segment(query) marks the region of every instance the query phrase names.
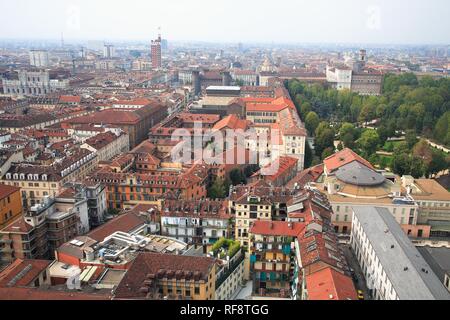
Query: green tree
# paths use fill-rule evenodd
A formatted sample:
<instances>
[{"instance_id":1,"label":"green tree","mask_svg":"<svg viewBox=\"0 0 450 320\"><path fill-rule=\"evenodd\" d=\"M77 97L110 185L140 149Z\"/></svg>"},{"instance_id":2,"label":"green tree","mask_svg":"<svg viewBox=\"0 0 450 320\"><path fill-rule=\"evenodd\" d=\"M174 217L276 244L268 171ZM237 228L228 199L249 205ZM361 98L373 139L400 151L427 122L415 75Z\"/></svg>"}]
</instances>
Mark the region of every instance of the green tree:
<instances>
[{"instance_id":1,"label":"green tree","mask_svg":"<svg viewBox=\"0 0 450 320\"><path fill-rule=\"evenodd\" d=\"M450 111L442 115L437 122L434 129L434 137L437 141L446 145L450 146Z\"/></svg>"},{"instance_id":2,"label":"green tree","mask_svg":"<svg viewBox=\"0 0 450 320\"><path fill-rule=\"evenodd\" d=\"M246 184L246 178L241 169L235 168L229 173L231 182L234 186L242 184Z\"/></svg>"},{"instance_id":3,"label":"green tree","mask_svg":"<svg viewBox=\"0 0 450 320\"><path fill-rule=\"evenodd\" d=\"M245 167L244 172L246 178L248 178L252 176L255 173L260 170L260 167L258 165L254 164L253 165L249 165Z\"/></svg>"},{"instance_id":4,"label":"green tree","mask_svg":"<svg viewBox=\"0 0 450 320\"><path fill-rule=\"evenodd\" d=\"M422 160L422 159L413 156L410 161L410 175L417 179L423 177L425 173L425 166Z\"/></svg>"},{"instance_id":5,"label":"green tree","mask_svg":"<svg viewBox=\"0 0 450 320\"><path fill-rule=\"evenodd\" d=\"M320 120L318 116L315 112L309 112L306 117L305 122L305 126L308 131L311 134L309 135L313 135L318 126L320 122Z\"/></svg>"},{"instance_id":6,"label":"green tree","mask_svg":"<svg viewBox=\"0 0 450 320\"><path fill-rule=\"evenodd\" d=\"M212 185L208 190L208 198L215 199L222 199L226 198L228 194L229 182L221 178L216 178L213 183Z\"/></svg>"},{"instance_id":7,"label":"green tree","mask_svg":"<svg viewBox=\"0 0 450 320\"><path fill-rule=\"evenodd\" d=\"M361 137L358 141L358 143L360 147L363 151L367 157L375 153L380 142L380 139L378 133L374 130L367 130L362 133Z\"/></svg>"},{"instance_id":8,"label":"green tree","mask_svg":"<svg viewBox=\"0 0 450 320\"><path fill-rule=\"evenodd\" d=\"M303 102L305 103L301 103L300 108L300 112L304 120L305 119L308 114L312 109L312 107L310 103L308 102Z\"/></svg>"},{"instance_id":9,"label":"green tree","mask_svg":"<svg viewBox=\"0 0 450 320\"><path fill-rule=\"evenodd\" d=\"M346 135L349 134L353 137L357 136L356 135L356 130L354 125L350 123L344 123L341 127L339 131L339 134L341 138Z\"/></svg>"},{"instance_id":10,"label":"green tree","mask_svg":"<svg viewBox=\"0 0 450 320\"><path fill-rule=\"evenodd\" d=\"M334 154L334 148L329 147L325 149L322 153L321 159L325 159Z\"/></svg>"},{"instance_id":11,"label":"green tree","mask_svg":"<svg viewBox=\"0 0 450 320\"><path fill-rule=\"evenodd\" d=\"M408 154L404 153L399 153L401 154L394 154L393 160L392 163L392 168L394 172L395 173L401 176L406 175L410 173L410 158Z\"/></svg>"},{"instance_id":12,"label":"green tree","mask_svg":"<svg viewBox=\"0 0 450 320\"><path fill-rule=\"evenodd\" d=\"M433 155L430 163L429 164L426 168L426 175L430 177L444 170L447 170L450 166L450 157L445 157L442 152L438 151L433 151Z\"/></svg>"},{"instance_id":13,"label":"green tree","mask_svg":"<svg viewBox=\"0 0 450 320\"><path fill-rule=\"evenodd\" d=\"M316 155L320 157L322 157L324 151L328 148L332 148L330 149L334 150L334 145L335 135L334 130L327 125L324 128L321 123L317 129L316 131L315 146Z\"/></svg>"},{"instance_id":14,"label":"green tree","mask_svg":"<svg viewBox=\"0 0 450 320\"><path fill-rule=\"evenodd\" d=\"M411 149L415 146L418 141L416 133L414 130L408 130L406 131L405 140L409 149Z\"/></svg>"}]
</instances>

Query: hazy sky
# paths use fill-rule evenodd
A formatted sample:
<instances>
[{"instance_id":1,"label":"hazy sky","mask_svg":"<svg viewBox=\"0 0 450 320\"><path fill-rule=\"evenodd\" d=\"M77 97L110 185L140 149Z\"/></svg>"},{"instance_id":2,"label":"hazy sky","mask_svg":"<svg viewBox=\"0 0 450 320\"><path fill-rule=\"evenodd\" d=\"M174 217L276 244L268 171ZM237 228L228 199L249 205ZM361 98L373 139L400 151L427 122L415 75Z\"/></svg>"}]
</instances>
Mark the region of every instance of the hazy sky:
<instances>
[{"instance_id":1,"label":"hazy sky","mask_svg":"<svg viewBox=\"0 0 450 320\"><path fill-rule=\"evenodd\" d=\"M450 1L445 0L235 0L59 0L0 0L1 15L0 22L0 38L41 39L59 39L62 31L66 40L74 39L81 40L148 40L156 37L158 26L162 28L163 37L173 41L195 40L221 42L336 43L369 43L404 44L433 43L450 44Z\"/></svg>"}]
</instances>

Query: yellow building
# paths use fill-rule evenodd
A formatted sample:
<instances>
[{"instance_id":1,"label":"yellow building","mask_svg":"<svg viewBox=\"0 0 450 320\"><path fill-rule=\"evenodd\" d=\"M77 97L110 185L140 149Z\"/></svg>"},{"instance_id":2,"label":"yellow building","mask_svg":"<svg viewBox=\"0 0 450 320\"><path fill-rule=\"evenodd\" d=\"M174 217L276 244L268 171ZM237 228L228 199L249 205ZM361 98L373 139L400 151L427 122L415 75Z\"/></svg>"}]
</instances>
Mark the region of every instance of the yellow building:
<instances>
[{"instance_id":1,"label":"yellow building","mask_svg":"<svg viewBox=\"0 0 450 320\"><path fill-rule=\"evenodd\" d=\"M81 149L73 154L50 166L44 165L24 165L20 164L12 166L10 170L4 175L2 183L7 185L21 188L22 198L27 201L28 206L33 206L41 202L43 198L49 196L54 197L62 191L65 183L71 182L84 179L97 165L97 158L96 154L85 149Z\"/></svg>"},{"instance_id":2,"label":"yellow building","mask_svg":"<svg viewBox=\"0 0 450 320\"><path fill-rule=\"evenodd\" d=\"M216 263L215 259L205 257L152 253L141 253L133 262L131 266L115 291L115 299L173 300L214 300L216 288Z\"/></svg>"},{"instance_id":3,"label":"yellow building","mask_svg":"<svg viewBox=\"0 0 450 320\"><path fill-rule=\"evenodd\" d=\"M21 194L20 193L20 189L16 187L0 184L0 229L4 228L7 224L14 220L21 215L23 210Z\"/></svg>"},{"instance_id":4,"label":"yellow building","mask_svg":"<svg viewBox=\"0 0 450 320\"><path fill-rule=\"evenodd\" d=\"M272 220L272 203L257 196L248 196L234 201L233 197L230 201L229 206L235 217L236 222L235 227L235 236L236 240L240 241L241 245L245 247L249 247L249 230L253 222L257 220Z\"/></svg>"}]
</instances>

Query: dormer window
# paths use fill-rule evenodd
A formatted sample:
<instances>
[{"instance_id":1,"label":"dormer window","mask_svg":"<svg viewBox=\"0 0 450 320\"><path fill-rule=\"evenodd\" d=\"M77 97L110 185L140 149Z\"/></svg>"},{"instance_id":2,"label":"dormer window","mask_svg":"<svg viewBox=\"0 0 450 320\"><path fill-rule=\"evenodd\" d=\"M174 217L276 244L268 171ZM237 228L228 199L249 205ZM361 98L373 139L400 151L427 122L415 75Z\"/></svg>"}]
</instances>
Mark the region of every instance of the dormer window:
<instances>
[{"instance_id":1,"label":"dormer window","mask_svg":"<svg viewBox=\"0 0 450 320\"><path fill-rule=\"evenodd\" d=\"M9 173L6 174L6 179L10 180L11 178L11 174Z\"/></svg>"},{"instance_id":2,"label":"dormer window","mask_svg":"<svg viewBox=\"0 0 450 320\"><path fill-rule=\"evenodd\" d=\"M42 178L43 181L47 181L47 176L48 175L44 174L43 173Z\"/></svg>"},{"instance_id":3,"label":"dormer window","mask_svg":"<svg viewBox=\"0 0 450 320\"><path fill-rule=\"evenodd\" d=\"M25 174L20 174L20 178L21 180L25 180Z\"/></svg>"},{"instance_id":4,"label":"dormer window","mask_svg":"<svg viewBox=\"0 0 450 320\"><path fill-rule=\"evenodd\" d=\"M39 175L37 174L34 175L34 179L35 181L39 180Z\"/></svg>"},{"instance_id":5,"label":"dormer window","mask_svg":"<svg viewBox=\"0 0 450 320\"><path fill-rule=\"evenodd\" d=\"M29 180L33 180L33 175L32 174L28 174L27 179Z\"/></svg>"}]
</instances>

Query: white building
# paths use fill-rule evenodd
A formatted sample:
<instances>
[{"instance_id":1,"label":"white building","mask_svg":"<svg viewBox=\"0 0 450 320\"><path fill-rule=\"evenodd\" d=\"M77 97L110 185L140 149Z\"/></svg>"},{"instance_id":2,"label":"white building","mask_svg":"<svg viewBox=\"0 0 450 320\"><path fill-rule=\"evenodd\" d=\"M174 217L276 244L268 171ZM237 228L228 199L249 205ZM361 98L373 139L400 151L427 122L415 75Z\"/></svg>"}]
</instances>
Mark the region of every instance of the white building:
<instances>
[{"instance_id":1,"label":"white building","mask_svg":"<svg viewBox=\"0 0 450 320\"><path fill-rule=\"evenodd\" d=\"M351 246L357 258L373 297L378 300L450 300L450 295L416 248L405 234L388 209L373 207L354 207L353 214L351 241Z\"/></svg>"},{"instance_id":2,"label":"white building","mask_svg":"<svg viewBox=\"0 0 450 320\"><path fill-rule=\"evenodd\" d=\"M220 265L217 270L216 277L217 281L216 282L215 300L231 300L237 293L241 289L244 282L245 268L245 253L241 250L231 258L227 257L227 260L220 260Z\"/></svg>"},{"instance_id":3,"label":"white building","mask_svg":"<svg viewBox=\"0 0 450 320\"><path fill-rule=\"evenodd\" d=\"M49 56L48 51L44 50L31 50L29 53L30 60L30 64L31 66L40 67L48 67L50 63L49 62Z\"/></svg>"},{"instance_id":4,"label":"white building","mask_svg":"<svg viewBox=\"0 0 450 320\"><path fill-rule=\"evenodd\" d=\"M103 50L103 57L108 59L116 57L115 56L115 47L113 45L107 44L105 44Z\"/></svg>"},{"instance_id":5,"label":"white building","mask_svg":"<svg viewBox=\"0 0 450 320\"><path fill-rule=\"evenodd\" d=\"M327 81L332 84L332 86L338 90L342 90L346 89L351 90L352 84L352 77L353 71L350 67L346 66L338 66L334 67L328 66L327 67L326 71Z\"/></svg>"},{"instance_id":6,"label":"white building","mask_svg":"<svg viewBox=\"0 0 450 320\"><path fill-rule=\"evenodd\" d=\"M45 95L49 93L68 88L70 83L70 79L50 79L50 75L48 71L32 71L20 70L17 75L17 79L3 79L3 92L6 94L15 96L18 95Z\"/></svg>"}]
</instances>

